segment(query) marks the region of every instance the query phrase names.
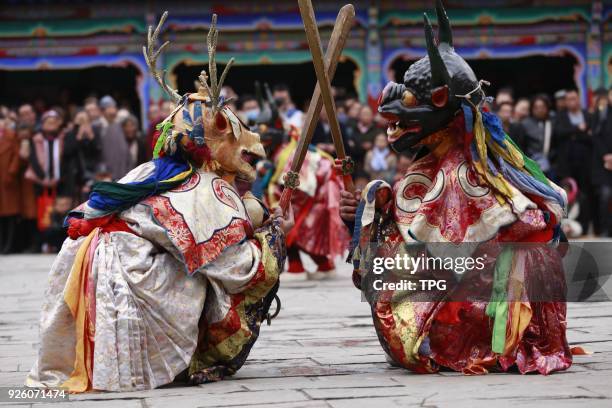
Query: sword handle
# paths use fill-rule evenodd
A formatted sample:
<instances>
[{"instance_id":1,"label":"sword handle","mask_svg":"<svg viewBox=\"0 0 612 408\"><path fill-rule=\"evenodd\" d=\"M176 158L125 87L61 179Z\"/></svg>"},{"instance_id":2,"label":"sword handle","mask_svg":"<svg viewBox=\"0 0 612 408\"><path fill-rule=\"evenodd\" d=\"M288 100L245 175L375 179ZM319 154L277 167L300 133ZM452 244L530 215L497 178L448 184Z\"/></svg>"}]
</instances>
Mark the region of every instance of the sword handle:
<instances>
[{"instance_id":1,"label":"sword handle","mask_svg":"<svg viewBox=\"0 0 612 408\"><path fill-rule=\"evenodd\" d=\"M338 159L342 160L346 160L346 156L340 127L336 112L335 102L331 92L330 78L323 54L320 37L313 7L312 0L298 0L298 4L303 23L308 44L311 52L312 60L320 91L323 106L327 114L328 119L333 142ZM343 178L345 182L345 188L350 188L354 190L350 172L343 171Z\"/></svg>"},{"instance_id":2,"label":"sword handle","mask_svg":"<svg viewBox=\"0 0 612 408\"><path fill-rule=\"evenodd\" d=\"M354 193L355 189L352 177L351 176L355 166L355 164L351 157L347 156L342 157L338 157L334 162L334 170L342 176L345 190L351 193Z\"/></svg>"},{"instance_id":3,"label":"sword handle","mask_svg":"<svg viewBox=\"0 0 612 408\"><path fill-rule=\"evenodd\" d=\"M285 174L284 179L284 188L281 196L280 205L283 215L287 215L287 211L290 205L291 196L293 192L299 185L299 173L290 170L290 171Z\"/></svg>"},{"instance_id":4,"label":"sword handle","mask_svg":"<svg viewBox=\"0 0 612 408\"><path fill-rule=\"evenodd\" d=\"M283 215L286 215L289 207L294 189L293 188L285 187L282 192L281 195L280 202L279 200L279 205L283 213Z\"/></svg>"},{"instance_id":5,"label":"sword handle","mask_svg":"<svg viewBox=\"0 0 612 408\"><path fill-rule=\"evenodd\" d=\"M355 187L353 181L353 180L350 174L346 174L348 175L343 175L343 179L344 185L345 190L351 193L354 193L355 189Z\"/></svg>"}]
</instances>

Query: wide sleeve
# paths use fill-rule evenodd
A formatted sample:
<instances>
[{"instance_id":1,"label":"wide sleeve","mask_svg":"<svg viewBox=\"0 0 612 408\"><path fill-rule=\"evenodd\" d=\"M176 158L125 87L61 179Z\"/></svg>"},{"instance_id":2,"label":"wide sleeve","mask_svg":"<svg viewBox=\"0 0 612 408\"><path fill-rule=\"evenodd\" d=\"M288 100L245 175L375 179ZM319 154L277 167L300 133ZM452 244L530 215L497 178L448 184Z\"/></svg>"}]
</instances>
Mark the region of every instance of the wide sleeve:
<instances>
[{"instance_id":1,"label":"wide sleeve","mask_svg":"<svg viewBox=\"0 0 612 408\"><path fill-rule=\"evenodd\" d=\"M258 336L261 323L267 317L269 308L278 288L278 278L285 259L284 236L277 226L270 224L257 232L253 238L228 248L216 259L201 271L207 278L209 285L204 311L200 320L198 345L191 361L189 373L192 382L199 383L222 380L226 375L232 375L243 365Z\"/></svg>"}]
</instances>

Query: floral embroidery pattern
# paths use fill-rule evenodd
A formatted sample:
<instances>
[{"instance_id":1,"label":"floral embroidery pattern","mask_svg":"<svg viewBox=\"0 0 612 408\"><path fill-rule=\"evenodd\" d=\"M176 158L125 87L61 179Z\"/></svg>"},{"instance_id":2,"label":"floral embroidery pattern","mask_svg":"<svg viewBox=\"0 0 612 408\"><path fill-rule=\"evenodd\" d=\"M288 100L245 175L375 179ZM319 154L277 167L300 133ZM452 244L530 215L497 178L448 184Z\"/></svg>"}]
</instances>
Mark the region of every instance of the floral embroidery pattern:
<instances>
[{"instance_id":1,"label":"floral embroidery pattern","mask_svg":"<svg viewBox=\"0 0 612 408\"><path fill-rule=\"evenodd\" d=\"M227 247L241 242L247 238L248 233L252 228L247 220L235 218L225 227L214 232L211 238L203 242L196 242L194 235L182 215L172 206L169 198L161 195L152 197L146 200L146 204L151 206L155 220L165 228L172 243L182 255L189 274L191 275L207 264L211 262Z\"/></svg>"}]
</instances>

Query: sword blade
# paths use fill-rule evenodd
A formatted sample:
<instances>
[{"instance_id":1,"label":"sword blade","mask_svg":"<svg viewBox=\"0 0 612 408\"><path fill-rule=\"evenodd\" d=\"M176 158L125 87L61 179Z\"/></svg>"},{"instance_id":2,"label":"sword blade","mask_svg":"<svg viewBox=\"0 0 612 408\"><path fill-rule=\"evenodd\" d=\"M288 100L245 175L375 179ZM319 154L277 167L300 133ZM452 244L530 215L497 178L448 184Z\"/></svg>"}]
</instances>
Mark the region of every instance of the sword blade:
<instances>
[{"instance_id":1,"label":"sword blade","mask_svg":"<svg viewBox=\"0 0 612 408\"><path fill-rule=\"evenodd\" d=\"M336 114L336 109L334 100L331 91L331 86L328 74L326 69L317 25L311 0L298 0L299 9L302 17L309 46L323 102L328 118L333 141L338 159L344 159L346 156L339 123ZM350 175L344 175L345 189L352 192L354 188Z\"/></svg>"},{"instance_id":2,"label":"sword blade","mask_svg":"<svg viewBox=\"0 0 612 408\"><path fill-rule=\"evenodd\" d=\"M353 5L349 4L342 7L338 13L325 55L325 66L329 78L333 78L340 58L353 23L355 15L355 11ZM306 114L297 147L292 160L291 171L299 174L305 158L308 148L317 125L319 116L323 105L323 101L319 82L317 82L311 100L308 110ZM280 207L286 212L293 189L289 188L285 188L280 199Z\"/></svg>"},{"instance_id":3,"label":"sword blade","mask_svg":"<svg viewBox=\"0 0 612 408\"><path fill-rule=\"evenodd\" d=\"M329 78L333 78L340 58L354 20L355 12L353 5L349 4L341 8L336 19L325 56L325 63L327 72ZM317 81L308 110L305 117L303 126L291 167L292 170L298 172L301 168L311 140L314 133L323 104L320 85Z\"/></svg>"}]
</instances>

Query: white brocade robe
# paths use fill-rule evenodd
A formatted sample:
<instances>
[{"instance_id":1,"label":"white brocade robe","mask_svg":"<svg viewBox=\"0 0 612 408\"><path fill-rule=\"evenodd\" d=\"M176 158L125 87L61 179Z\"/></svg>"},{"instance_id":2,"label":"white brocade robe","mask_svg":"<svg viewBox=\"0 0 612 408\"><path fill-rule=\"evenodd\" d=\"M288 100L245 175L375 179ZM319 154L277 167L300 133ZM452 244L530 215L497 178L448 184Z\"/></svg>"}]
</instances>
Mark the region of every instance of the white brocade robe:
<instances>
[{"instance_id":1,"label":"white brocade robe","mask_svg":"<svg viewBox=\"0 0 612 408\"><path fill-rule=\"evenodd\" d=\"M217 255L211 258L205 255L211 252L205 245L199 248L203 253L193 257L194 248L180 247L176 238L160 216L154 217L154 204L150 200L125 211L120 216L134 232L100 232L90 274L95 286L95 339L92 387L99 390L120 391L148 389L167 384L188 367L198 342L198 323L203 312L208 322L221 321L231 307L230 295L242 292L261 268L261 248L252 237L217 249ZM38 357L26 381L27 386L57 387L69 378L75 366L75 320L64 300L64 291L77 252L85 237L75 240L67 239L51 269L40 322L40 345ZM222 222L229 210L236 212L229 219L249 222L239 196L232 197L232 206L227 205L227 196L220 197L221 204L205 202L219 200L211 191L209 182L219 179L210 174L200 172L196 181L187 182L188 188L163 194L174 207L181 207L184 223L201 246L208 232L223 233L223 229L215 229L209 222ZM204 259L197 268L188 268L185 252L192 251L191 259ZM236 194L232 187L223 183L224 193ZM203 215L200 206L205 204L211 209ZM225 214L215 210L215 206L222 207Z\"/></svg>"}]
</instances>

